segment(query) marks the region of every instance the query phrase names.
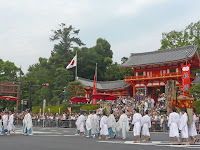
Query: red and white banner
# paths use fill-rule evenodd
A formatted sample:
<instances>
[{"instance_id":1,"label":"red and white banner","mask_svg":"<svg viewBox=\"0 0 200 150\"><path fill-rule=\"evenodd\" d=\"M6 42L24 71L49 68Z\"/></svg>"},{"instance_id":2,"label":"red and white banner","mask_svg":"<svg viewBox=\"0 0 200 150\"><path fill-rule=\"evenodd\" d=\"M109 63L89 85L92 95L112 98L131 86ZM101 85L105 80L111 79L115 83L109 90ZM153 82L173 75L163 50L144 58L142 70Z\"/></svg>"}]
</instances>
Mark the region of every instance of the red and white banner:
<instances>
[{"instance_id":1,"label":"red and white banner","mask_svg":"<svg viewBox=\"0 0 200 150\"><path fill-rule=\"evenodd\" d=\"M71 107L67 107L68 109L68 111L71 115Z\"/></svg>"},{"instance_id":2,"label":"red and white banner","mask_svg":"<svg viewBox=\"0 0 200 150\"><path fill-rule=\"evenodd\" d=\"M77 55L74 56L76 57L74 57L66 68L67 69L69 69L77 66Z\"/></svg>"},{"instance_id":3,"label":"red and white banner","mask_svg":"<svg viewBox=\"0 0 200 150\"><path fill-rule=\"evenodd\" d=\"M190 89L190 65L183 65L182 68L182 78L183 92L184 93Z\"/></svg>"}]
</instances>

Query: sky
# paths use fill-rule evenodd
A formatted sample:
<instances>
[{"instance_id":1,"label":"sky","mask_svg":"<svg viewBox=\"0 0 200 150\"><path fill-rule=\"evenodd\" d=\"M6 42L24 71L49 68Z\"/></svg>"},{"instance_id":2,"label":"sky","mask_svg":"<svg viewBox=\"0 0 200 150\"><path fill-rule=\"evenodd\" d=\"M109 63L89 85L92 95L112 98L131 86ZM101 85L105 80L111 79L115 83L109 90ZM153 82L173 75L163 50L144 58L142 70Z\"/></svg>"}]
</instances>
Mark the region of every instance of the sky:
<instances>
[{"instance_id":1,"label":"sky","mask_svg":"<svg viewBox=\"0 0 200 150\"><path fill-rule=\"evenodd\" d=\"M198 0L0 0L0 16L1 20L0 25L0 59L7 60L14 62L17 67L22 67L23 72L27 73L29 66L38 62L39 57L49 58L55 42L50 42L49 38L52 34L52 29L57 29L59 23L64 23L68 26L71 25L77 29L80 29L79 37L86 45L86 47L91 47L95 45L98 38L106 39L111 45L111 49L113 50L113 61L120 63L122 57L129 57L131 53L136 53L154 51L160 48L160 42L163 32L169 32L173 30L181 30L183 29L192 22L196 22L200 20L200 1Z\"/></svg>"}]
</instances>

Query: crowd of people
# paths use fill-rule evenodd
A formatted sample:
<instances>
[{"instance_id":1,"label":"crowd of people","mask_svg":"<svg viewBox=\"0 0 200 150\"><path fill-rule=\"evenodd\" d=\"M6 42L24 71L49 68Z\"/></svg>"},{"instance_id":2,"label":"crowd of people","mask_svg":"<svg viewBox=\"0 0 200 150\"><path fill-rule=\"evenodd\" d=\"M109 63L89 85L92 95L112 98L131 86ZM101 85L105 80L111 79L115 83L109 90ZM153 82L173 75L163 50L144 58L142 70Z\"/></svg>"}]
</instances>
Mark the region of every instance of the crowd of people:
<instances>
[{"instance_id":1,"label":"crowd of people","mask_svg":"<svg viewBox=\"0 0 200 150\"><path fill-rule=\"evenodd\" d=\"M144 137L143 142L150 140L150 128L154 127L155 128L165 132L168 127L169 131L169 136L171 139L171 144L175 143L174 142L174 137L177 137L178 143L182 145L184 138L188 145L193 144L199 140L197 136L196 122L199 122L199 116L195 116L195 110L194 108L193 120L193 124L188 124L188 116L185 108L182 108L180 114L176 113L176 108L173 107L172 111L168 116L166 113L166 109L165 98L161 97L155 105L154 98L148 97L143 101L137 101L131 98L126 98L120 99L120 98L115 101L109 101L108 104L110 106L110 110L108 115L105 113L108 112L105 107L101 107L94 111L90 111L88 115L83 110L79 113L72 114L68 113L58 114L47 113L42 115L41 113L35 114L30 114L30 111L26 111L21 113L14 114L11 112L4 111L0 116L0 125L1 135L10 135L11 130L15 133L14 119L21 119L23 123L23 135L33 135L33 120L72 120L76 121L76 128L77 126L76 134L80 136L93 137L98 137L101 139L103 135L107 138L115 138L117 134L121 132L123 139L126 139L127 132L130 131L130 128L133 128L133 135L137 137L137 142L140 142L140 136L143 135ZM179 138L179 131L181 134L181 141ZM190 136L191 141L187 140ZM161 111L163 114L161 115Z\"/></svg>"},{"instance_id":2,"label":"crowd of people","mask_svg":"<svg viewBox=\"0 0 200 150\"><path fill-rule=\"evenodd\" d=\"M94 138L98 136L100 140L104 135L106 139L111 138L115 138L117 134L115 133L120 132L121 132L123 140L124 139L126 139L127 132L128 132L130 128L129 120L126 109L122 109L122 113L121 113L119 118L117 122L116 119L114 115L113 114L113 110L110 111L108 117L107 116L104 110L100 116L96 115L96 111L91 111L88 115L84 112L81 112L81 114L78 118L76 122L77 129L76 131L76 135L81 136L92 137ZM193 119L193 123L188 125L188 116L185 108L182 108L180 114L177 113L175 107L173 107L171 112L168 117L168 122L167 126L169 127L169 136L171 139L171 144L174 144L174 138L175 136L178 140L178 144L183 144L184 140L186 140L186 145L193 144L199 141L199 139L197 136L197 132L195 123L196 121L195 108L194 110ZM141 134L144 136L143 142L144 142L151 139L149 129L150 129L152 124L151 119L150 114L148 110L145 110L144 114L142 116L139 109L135 107L135 111L133 111L133 116L131 122L133 126L133 135L137 137L137 141L135 142L141 142L140 138ZM181 141L179 138L179 131L181 136ZM190 143L189 141L189 136L191 139Z\"/></svg>"}]
</instances>

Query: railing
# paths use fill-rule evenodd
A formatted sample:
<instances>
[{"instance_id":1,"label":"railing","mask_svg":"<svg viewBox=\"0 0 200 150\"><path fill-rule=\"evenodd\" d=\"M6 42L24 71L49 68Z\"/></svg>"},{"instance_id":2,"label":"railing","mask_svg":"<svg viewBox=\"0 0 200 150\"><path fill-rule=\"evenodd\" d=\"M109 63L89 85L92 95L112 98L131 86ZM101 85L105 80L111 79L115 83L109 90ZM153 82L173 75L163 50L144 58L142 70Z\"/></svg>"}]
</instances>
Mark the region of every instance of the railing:
<instances>
[{"instance_id":1,"label":"railing","mask_svg":"<svg viewBox=\"0 0 200 150\"><path fill-rule=\"evenodd\" d=\"M44 122L44 127L56 127L71 128L76 128L76 125L75 124L76 120L61 120L49 119L45 119ZM33 126L38 127L43 127L43 120L41 119L32 119ZM20 119L15 119L14 123L15 125L19 125L22 126L23 124L22 120Z\"/></svg>"},{"instance_id":2,"label":"railing","mask_svg":"<svg viewBox=\"0 0 200 150\"><path fill-rule=\"evenodd\" d=\"M142 79L157 78L161 78L176 77L180 77L183 75L180 73L173 72L175 73L166 73L162 75L159 74L155 75L148 75L134 76L127 76L126 75L125 80L138 80Z\"/></svg>"},{"instance_id":3,"label":"railing","mask_svg":"<svg viewBox=\"0 0 200 150\"><path fill-rule=\"evenodd\" d=\"M54 120L56 119L51 120L47 119L49 120L44 120L44 126L47 127L52 127L69 128L76 128L75 122L77 121L75 120ZM169 123L165 122L161 125L159 120L157 123L156 121L152 121L151 124L150 132L168 132L169 129L167 125ZM39 119L33 119L32 122L33 122L33 126L36 127L43 127L43 120ZM15 119L14 124L17 125L22 126L23 124L21 119ZM200 122L196 122L196 125L197 133L200 133ZM134 130L133 129L133 125L131 124L132 120L129 123L130 127L130 131Z\"/></svg>"}]
</instances>

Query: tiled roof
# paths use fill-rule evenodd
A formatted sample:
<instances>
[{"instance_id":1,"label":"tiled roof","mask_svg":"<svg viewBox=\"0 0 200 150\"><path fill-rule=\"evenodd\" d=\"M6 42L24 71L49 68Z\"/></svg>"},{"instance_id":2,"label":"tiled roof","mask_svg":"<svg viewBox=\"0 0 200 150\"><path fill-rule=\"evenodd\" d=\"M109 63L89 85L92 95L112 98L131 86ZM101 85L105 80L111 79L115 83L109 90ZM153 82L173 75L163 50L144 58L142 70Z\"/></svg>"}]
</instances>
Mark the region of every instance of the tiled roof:
<instances>
[{"instance_id":1,"label":"tiled roof","mask_svg":"<svg viewBox=\"0 0 200 150\"><path fill-rule=\"evenodd\" d=\"M129 86L130 85L123 80L118 80L116 81L97 81L96 84L97 82L97 87L95 88L102 90L110 90L124 88ZM78 77L77 81L81 82L83 85L83 86L92 88L93 86L93 80L86 79L84 78Z\"/></svg>"},{"instance_id":2,"label":"tiled roof","mask_svg":"<svg viewBox=\"0 0 200 150\"><path fill-rule=\"evenodd\" d=\"M199 84L200 82L200 74L198 74L194 77L196 78L190 83L193 84Z\"/></svg>"},{"instance_id":3,"label":"tiled roof","mask_svg":"<svg viewBox=\"0 0 200 150\"><path fill-rule=\"evenodd\" d=\"M121 65L121 67L130 67L154 64L158 64L162 63L173 62L183 60L187 58L190 58L194 56L195 52L197 52L197 46L195 45L192 45L188 46L172 49L157 51L142 53L138 53L134 54L132 53L127 62Z\"/></svg>"}]
</instances>

